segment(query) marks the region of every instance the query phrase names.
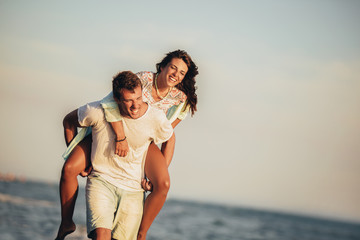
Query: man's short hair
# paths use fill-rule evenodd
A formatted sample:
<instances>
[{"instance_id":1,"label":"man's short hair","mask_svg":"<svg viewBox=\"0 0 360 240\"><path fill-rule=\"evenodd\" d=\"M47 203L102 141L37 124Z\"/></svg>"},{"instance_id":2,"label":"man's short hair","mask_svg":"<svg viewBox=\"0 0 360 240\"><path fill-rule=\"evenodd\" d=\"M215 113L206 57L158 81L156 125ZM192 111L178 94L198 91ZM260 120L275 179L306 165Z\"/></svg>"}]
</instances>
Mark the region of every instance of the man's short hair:
<instances>
[{"instance_id":1,"label":"man's short hair","mask_svg":"<svg viewBox=\"0 0 360 240\"><path fill-rule=\"evenodd\" d=\"M141 82L137 75L130 71L124 71L117 74L117 75L113 77L112 86L113 84L113 95L115 99L121 100L122 98L122 94L121 96L122 89L126 89L133 92L136 87L141 86L142 88Z\"/></svg>"}]
</instances>

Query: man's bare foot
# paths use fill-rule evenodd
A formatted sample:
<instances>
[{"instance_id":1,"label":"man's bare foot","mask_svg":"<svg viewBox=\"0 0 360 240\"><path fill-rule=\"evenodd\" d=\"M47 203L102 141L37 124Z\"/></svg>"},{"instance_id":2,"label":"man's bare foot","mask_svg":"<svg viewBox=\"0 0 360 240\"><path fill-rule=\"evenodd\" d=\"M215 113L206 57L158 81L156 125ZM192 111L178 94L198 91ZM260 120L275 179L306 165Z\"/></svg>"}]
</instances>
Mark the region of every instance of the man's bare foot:
<instances>
[{"instance_id":1,"label":"man's bare foot","mask_svg":"<svg viewBox=\"0 0 360 240\"><path fill-rule=\"evenodd\" d=\"M75 231L76 230L76 226L74 222L69 223L71 224L65 224L61 223L60 228L59 226L58 234L55 240L64 240L67 235Z\"/></svg>"}]
</instances>

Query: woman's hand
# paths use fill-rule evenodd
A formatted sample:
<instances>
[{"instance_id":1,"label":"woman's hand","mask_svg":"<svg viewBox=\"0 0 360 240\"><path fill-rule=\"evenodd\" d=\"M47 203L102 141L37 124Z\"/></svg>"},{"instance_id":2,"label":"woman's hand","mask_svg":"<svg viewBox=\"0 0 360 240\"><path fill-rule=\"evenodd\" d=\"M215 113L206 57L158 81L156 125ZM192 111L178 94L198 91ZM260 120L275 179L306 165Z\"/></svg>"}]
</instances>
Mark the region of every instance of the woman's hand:
<instances>
[{"instance_id":1,"label":"woman's hand","mask_svg":"<svg viewBox=\"0 0 360 240\"><path fill-rule=\"evenodd\" d=\"M119 155L121 157L125 157L127 154L129 150L129 148L127 140L126 139L123 141L119 142L115 142L116 146L115 144L115 154Z\"/></svg>"},{"instance_id":2,"label":"woman's hand","mask_svg":"<svg viewBox=\"0 0 360 240\"><path fill-rule=\"evenodd\" d=\"M148 180L146 179L142 179L141 183L142 187L145 191L145 192L150 191L152 191L153 187L152 183Z\"/></svg>"}]
</instances>

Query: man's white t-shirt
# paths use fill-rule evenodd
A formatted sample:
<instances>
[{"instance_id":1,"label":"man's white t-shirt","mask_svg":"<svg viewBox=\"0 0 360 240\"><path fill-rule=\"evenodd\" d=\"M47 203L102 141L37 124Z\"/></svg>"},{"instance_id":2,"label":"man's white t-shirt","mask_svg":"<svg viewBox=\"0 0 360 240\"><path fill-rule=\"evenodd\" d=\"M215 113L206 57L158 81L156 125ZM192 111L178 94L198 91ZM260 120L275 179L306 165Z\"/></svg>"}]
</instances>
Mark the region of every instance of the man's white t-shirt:
<instances>
[{"instance_id":1,"label":"man's white t-shirt","mask_svg":"<svg viewBox=\"0 0 360 240\"><path fill-rule=\"evenodd\" d=\"M94 175L99 175L107 181L115 186L128 191L144 191L141 187L141 180L144 176L144 167L146 155L149 145L153 140L156 145L166 141L172 136L173 128L163 112L161 110L154 108L149 105L147 110L144 115L137 119L124 117L122 121L125 133L129 147L129 151L126 157L121 157L115 154L115 135L110 125L105 119L104 113L99 101L84 105L78 109L78 120L80 125L84 127L92 126L92 143L91 160L93 168L90 177Z\"/></svg>"}]
</instances>

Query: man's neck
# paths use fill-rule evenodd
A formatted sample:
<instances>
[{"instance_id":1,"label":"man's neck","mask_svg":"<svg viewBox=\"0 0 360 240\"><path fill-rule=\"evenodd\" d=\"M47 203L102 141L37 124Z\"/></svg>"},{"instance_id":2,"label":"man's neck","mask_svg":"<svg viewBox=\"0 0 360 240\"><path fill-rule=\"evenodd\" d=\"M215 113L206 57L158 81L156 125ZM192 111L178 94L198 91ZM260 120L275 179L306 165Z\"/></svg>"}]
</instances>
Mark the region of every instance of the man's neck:
<instances>
[{"instance_id":1,"label":"man's neck","mask_svg":"<svg viewBox=\"0 0 360 240\"><path fill-rule=\"evenodd\" d=\"M144 102L141 104L140 111L141 112L140 117L141 117L145 114L148 109L149 105L148 107L148 103Z\"/></svg>"}]
</instances>

